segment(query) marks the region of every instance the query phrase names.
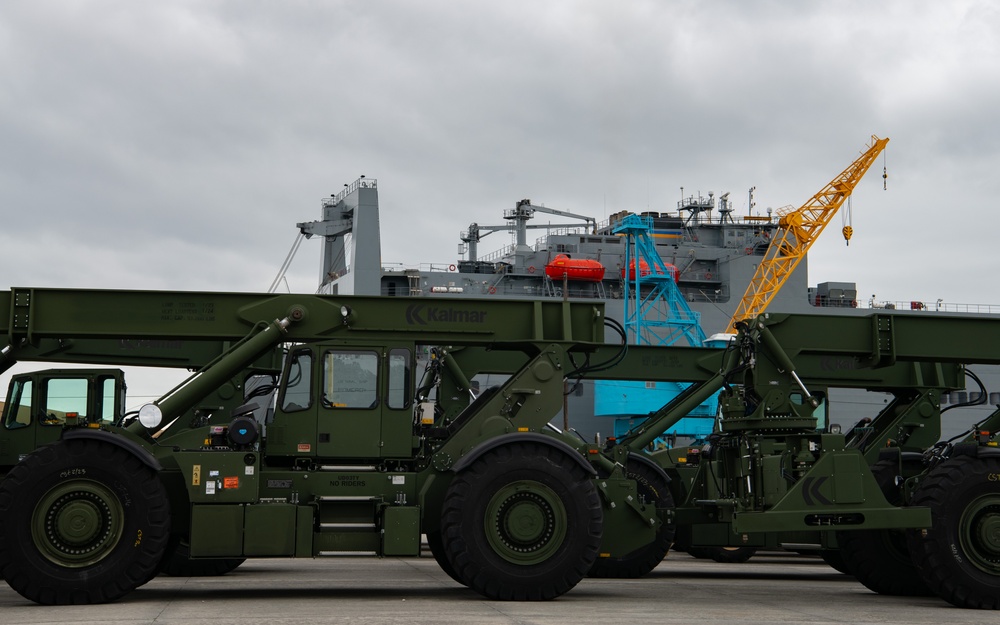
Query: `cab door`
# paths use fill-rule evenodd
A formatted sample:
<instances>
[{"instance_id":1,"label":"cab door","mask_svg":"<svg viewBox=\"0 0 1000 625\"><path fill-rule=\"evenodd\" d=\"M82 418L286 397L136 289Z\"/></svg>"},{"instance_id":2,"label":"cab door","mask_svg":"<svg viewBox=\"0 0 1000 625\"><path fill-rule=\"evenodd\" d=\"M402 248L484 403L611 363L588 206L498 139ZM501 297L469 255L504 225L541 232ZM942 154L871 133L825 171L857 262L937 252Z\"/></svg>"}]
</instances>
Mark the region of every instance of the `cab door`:
<instances>
[{"instance_id":1,"label":"cab door","mask_svg":"<svg viewBox=\"0 0 1000 625\"><path fill-rule=\"evenodd\" d=\"M351 458L366 458L409 457L412 451L412 434L413 350L411 345L347 348L331 348L323 351L321 373L318 424L318 447L320 457Z\"/></svg>"},{"instance_id":2,"label":"cab door","mask_svg":"<svg viewBox=\"0 0 1000 625\"><path fill-rule=\"evenodd\" d=\"M322 351L319 387L320 391L317 429L319 457L333 458L379 458L381 449L382 399L380 395L381 369L380 365L382 350L378 348L329 348Z\"/></svg>"}]
</instances>

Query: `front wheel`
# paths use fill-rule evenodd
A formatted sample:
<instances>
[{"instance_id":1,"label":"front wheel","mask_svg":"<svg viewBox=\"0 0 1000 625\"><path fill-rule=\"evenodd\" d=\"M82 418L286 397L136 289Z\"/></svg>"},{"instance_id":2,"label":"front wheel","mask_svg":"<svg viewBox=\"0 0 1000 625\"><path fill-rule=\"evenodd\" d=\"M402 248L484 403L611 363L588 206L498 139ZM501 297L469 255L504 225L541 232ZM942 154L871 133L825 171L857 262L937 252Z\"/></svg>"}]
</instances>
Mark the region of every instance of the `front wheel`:
<instances>
[{"instance_id":1,"label":"front wheel","mask_svg":"<svg viewBox=\"0 0 1000 625\"><path fill-rule=\"evenodd\" d=\"M671 521L660 526L653 540L646 545L630 553L620 557L602 557L597 560L589 573L590 577L607 578L638 578L644 576L654 569L663 560L673 542L677 525ZM666 477L644 463L631 461L626 465L625 476L637 482L637 493L642 504L661 509L674 509L674 500L669 488Z\"/></svg>"},{"instance_id":2,"label":"front wheel","mask_svg":"<svg viewBox=\"0 0 1000 625\"><path fill-rule=\"evenodd\" d=\"M601 541L603 516L598 493L588 474L568 453L541 443L525 442L508 444L487 452L454 478L446 492L441 521L441 536L447 559L458 580L488 598L502 600L547 600L561 595L571 589L584 577L596 558Z\"/></svg>"},{"instance_id":3,"label":"front wheel","mask_svg":"<svg viewBox=\"0 0 1000 625\"><path fill-rule=\"evenodd\" d=\"M449 577L461 585L466 585L455 571L447 557L444 548L440 530L426 533L428 546L434 559Z\"/></svg>"},{"instance_id":4,"label":"front wheel","mask_svg":"<svg viewBox=\"0 0 1000 625\"><path fill-rule=\"evenodd\" d=\"M157 570L168 541L170 516L167 495L155 472L126 449L95 439L69 439L45 446L32 453L9 473L0 486L0 570L10 586L25 598L43 605L104 603L118 599L148 580Z\"/></svg>"},{"instance_id":5,"label":"front wheel","mask_svg":"<svg viewBox=\"0 0 1000 625\"><path fill-rule=\"evenodd\" d=\"M936 466L915 490L911 504L931 508L932 528L911 531L908 537L910 552L928 587L936 594L957 607L983 609L1000 609L1000 525L1000 457L955 456Z\"/></svg>"}]
</instances>

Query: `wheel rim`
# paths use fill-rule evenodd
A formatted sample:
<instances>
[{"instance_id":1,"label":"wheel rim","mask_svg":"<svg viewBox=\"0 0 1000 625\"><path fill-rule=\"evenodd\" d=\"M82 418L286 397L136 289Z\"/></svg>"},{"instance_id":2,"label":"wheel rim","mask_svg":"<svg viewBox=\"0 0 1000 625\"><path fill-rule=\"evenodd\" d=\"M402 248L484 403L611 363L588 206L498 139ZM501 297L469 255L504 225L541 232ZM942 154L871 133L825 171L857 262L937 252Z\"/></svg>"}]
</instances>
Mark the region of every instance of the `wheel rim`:
<instances>
[{"instance_id":1,"label":"wheel rim","mask_svg":"<svg viewBox=\"0 0 1000 625\"><path fill-rule=\"evenodd\" d=\"M62 567L77 568L89 566L101 560L109 554L119 542L124 521L124 511L118 497L102 484L87 480L76 480L59 486L46 493L35 508L32 517L32 535L34 543L45 558Z\"/></svg>"},{"instance_id":2,"label":"wheel rim","mask_svg":"<svg viewBox=\"0 0 1000 625\"><path fill-rule=\"evenodd\" d=\"M548 487L538 482L526 480L509 484L495 493L488 503L484 520L487 539L494 552L506 560L515 564L528 565L544 562L560 548L567 533L567 516L561 500Z\"/></svg>"},{"instance_id":3,"label":"wheel rim","mask_svg":"<svg viewBox=\"0 0 1000 625\"><path fill-rule=\"evenodd\" d=\"M960 529L960 539L963 550L971 562L978 568L991 575L1000 575L1000 499L996 496L985 496L975 501L962 514Z\"/></svg>"}]
</instances>

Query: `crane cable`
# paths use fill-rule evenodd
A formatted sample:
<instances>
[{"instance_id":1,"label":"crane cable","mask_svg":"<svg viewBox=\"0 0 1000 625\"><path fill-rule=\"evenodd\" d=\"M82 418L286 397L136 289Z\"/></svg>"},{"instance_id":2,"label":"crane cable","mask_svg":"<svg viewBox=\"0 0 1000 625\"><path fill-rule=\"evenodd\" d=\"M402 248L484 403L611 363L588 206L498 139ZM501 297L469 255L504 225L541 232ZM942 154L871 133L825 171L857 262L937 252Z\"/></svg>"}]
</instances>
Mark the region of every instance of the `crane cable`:
<instances>
[{"instance_id":1,"label":"crane cable","mask_svg":"<svg viewBox=\"0 0 1000 625\"><path fill-rule=\"evenodd\" d=\"M886 157L886 153L887 152L883 151L883 181L883 189L886 190L887 188L887 178Z\"/></svg>"},{"instance_id":2,"label":"crane cable","mask_svg":"<svg viewBox=\"0 0 1000 625\"><path fill-rule=\"evenodd\" d=\"M848 196L846 209L842 214L842 222L843 226L842 231L845 240L845 244L849 246L850 240L853 234L852 219L852 196ZM883 190L887 190L887 177L886 154L884 150L882 154L883 158Z\"/></svg>"},{"instance_id":3,"label":"crane cable","mask_svg":"<svg viewBox=\"0 0 1000 625\"><path fill-rule=\"evenodd\" d=\"M842 213L842 222L843 224L842 233L845 240L845 244L849 246L850 240L853 234L852 219L852 196L848 196L845 209Z\"/></svg>"}]
</instances>

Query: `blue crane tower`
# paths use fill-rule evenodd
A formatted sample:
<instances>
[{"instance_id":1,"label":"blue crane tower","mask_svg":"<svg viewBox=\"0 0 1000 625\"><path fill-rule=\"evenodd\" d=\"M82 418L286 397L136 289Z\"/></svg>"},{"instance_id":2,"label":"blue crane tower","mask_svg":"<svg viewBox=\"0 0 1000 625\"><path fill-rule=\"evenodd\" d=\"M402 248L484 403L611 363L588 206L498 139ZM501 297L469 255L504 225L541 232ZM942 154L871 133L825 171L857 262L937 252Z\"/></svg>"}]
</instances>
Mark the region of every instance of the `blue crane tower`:
<instances>
[{"instance_id":1,"label":"blue crane tower","mask_svg":"<svg viewBox=\"0 0 1000 625\"><path fill-rule=\"evenodd\" d=\"M625 216L613 230L614 234L624 234L626 238L624 289L624 325L630 339L637 344L672 345L684 338L690 346L704 346L706 336L700 325L700 314L690 308L677 285L679 271L672 265L668 266L657 252L649 234L653 228L652 218L632 214Z\"/></svg>"},{"instance_id":2,"label":"blue crane tower","mask_svg":"<svg viewBox=\"0 0 1000 625\"><path fill-rule=\"evenodd\" d=\"M684 339L688 345L701 347L706 345L706 336L700 324L700 314L690 308L678 286L678 269L664 262L656 250L650 236L653 229L652 218L632 214L624 217L612 232L626 236L625 264L623 271L624 326L629 344L672 345ZM595 415L615 418L614 436L623 435L683 390L688 384L678 383L603 380L595 383ZM718 406L717 394L704 402L664 434L701 441L711 433Z\"/></svg>"}]
</instances>

